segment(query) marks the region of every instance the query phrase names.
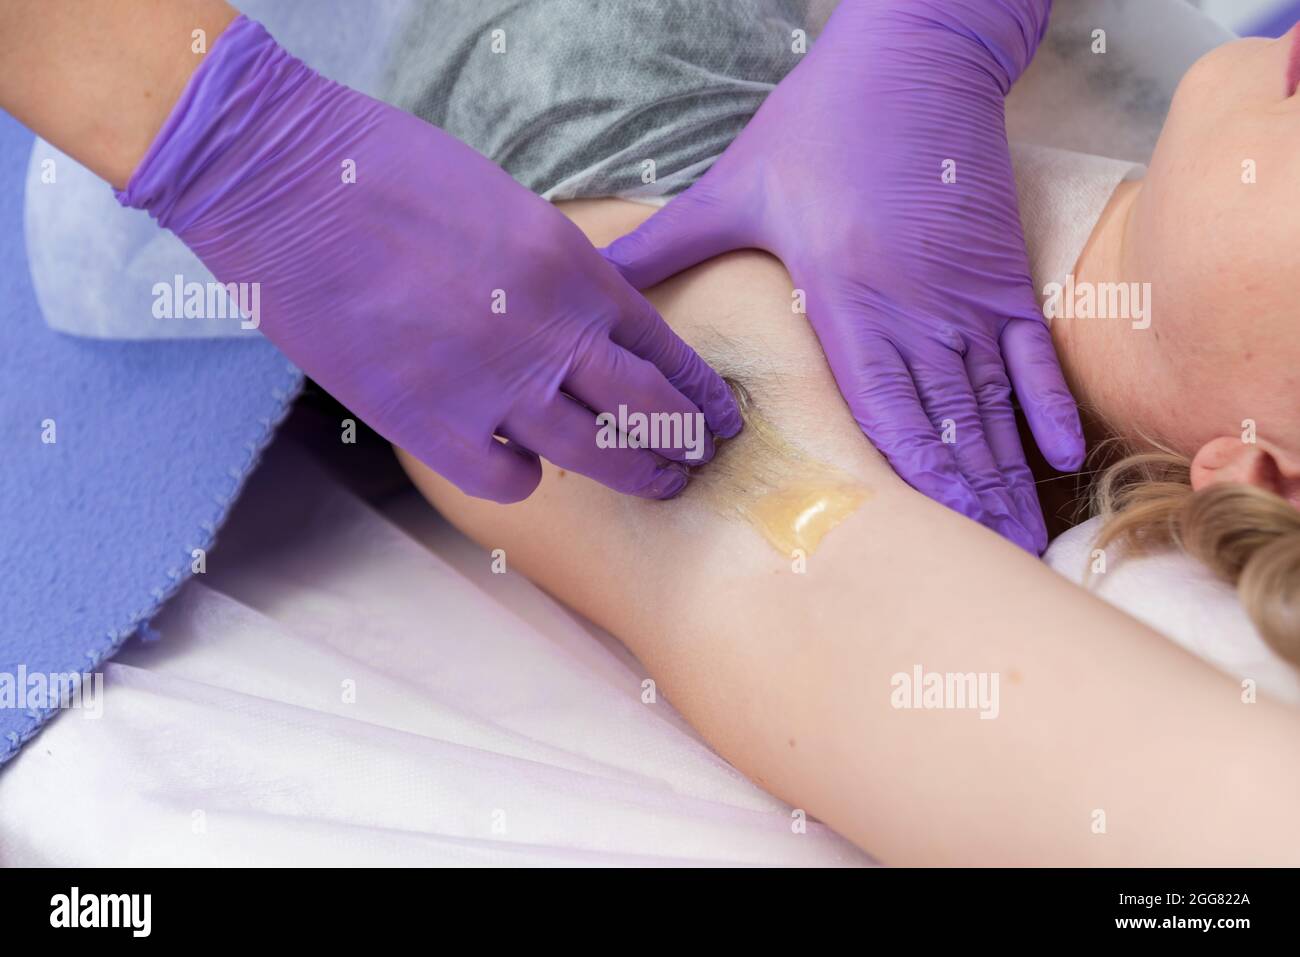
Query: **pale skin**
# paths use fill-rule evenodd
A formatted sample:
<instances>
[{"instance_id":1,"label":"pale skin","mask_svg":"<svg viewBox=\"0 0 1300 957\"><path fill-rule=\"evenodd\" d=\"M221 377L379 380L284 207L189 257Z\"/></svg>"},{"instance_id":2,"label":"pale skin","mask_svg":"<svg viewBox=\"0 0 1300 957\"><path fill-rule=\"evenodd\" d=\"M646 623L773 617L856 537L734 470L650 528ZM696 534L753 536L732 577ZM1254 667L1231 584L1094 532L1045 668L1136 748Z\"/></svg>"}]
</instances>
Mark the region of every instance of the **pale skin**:
<instances>
[{"instance_id":1,"label":"pale skin","mask_svg":"<svg viewBox=\"0 0 1300 957\"><path fill-rule=\"evenodd\" d=\"M623 638L670 698L720 752L756 781L826 822L885 862L908 864L1294 864L1300 861L1300 828L1289 799L1300 775L1295 711L1266 701L1246 704L1239 685L983 530L914 493L858 441L806 325L790 312L790 281L776 261L748 252L707 263L648 294L681 335L707 350L720 332L757 361L752 387L767 418L811 455L837 465L873 490L872 497L830 534L801 576L748 525L729 516L700 481L676 503L622 503L581 479L548 471L539 497L509 510L467 499L408 461L406 466L431 500L485 546L505 549L513 567ZM1193 485L1249 481L1300 504L1300 362L1294 330L1297 165L1300 103L1286 91L1287 40L1229 43L1205 58L1185 77L1146 180L1118 188L1074 270L1080 280L1152 282L1152 329L1114 322L1056 322L1052 333L1070 384L1084 406L1126 437L1155 436L1191 459ZM931 671L996 672L1002 677L999 718L982 722L972 711L904 711L891 707L891 677L918 664ZM572 205L567 211L599 244L633 228L648 212L616 203ZM1243 181L1243 156L1271 174ZM1241 441L1246 418L1257 425L1256 442Z\"/></svg>"},{"instance_id":2,"label":"pale skin","mask_svg":"<svg viewBox=\"0 0 1300 957\"><path fill-rule=\"evenodd\" d=\"M726 758L770 790L822 819L885 862L909 864L1293 864L1300 860L1300 830L1288 796L1297 783L1297 713L1269 702L1243 703L1242 687L976 526L913 493L874 455L848 439L853 432L805 326L789 313L790 284L779 264L755 253L715 260L649 294L685 338L708 342L717 328L770 360L753 385L770 419L811 453L839 465L873 488L875 495L830 534L801 577L750 528L700 501L620 505L579 479L548 474L541 497L509 512L460 497L428 473L412 472L426 494L482 543L506 549L514 567L624 638L673 701ZM1229 43L1202 59L1183 81L1146 180L1117 189L1074 271L1084 281L1150 281L1154 286L1151 330L1114 322L1055 323L1052 334L1072 388L1084 406L1127 437L1154 435L1192 460L1192 483L1251 482L1300 505L1300 345L1294 334L1300 169L1300 104L1284 84L1291 39ZM1000 716L987 722L968 712L896 710L890 706L890 676L918 664L935 671L997 671L1003 678ZM573 207L571 213L598 244L634 227L646 212L610 205ZM1242 179L1244 158L1269 174ZM1241 441L1247 418L1257 426L1256 442Z\"/></svg>"},{"instance_id":3,"label":"pale skin","mask_svg":"<svg viewBox=\"0 0 1300 957\"><path fill-rule=\"evenodd\" d=\"M0 0L0 107L118 189L125 186L205 53L195 52L194 31L203 30L205 52L236 16L238 11L222 0L96 0L92 4L67 0Z\"/></svg>"},{"instance_id":4,"label":"pale skin","mask_svg":"<svg viewBox=\"0 0 1300 957\"><path fill-rule=\"evenodd\" d=\"M871 490L871 496L824 540L801 574L749 525L726 513L726 489L707 485L708 471L673 503L634 502L548 466L538 495L508 508L468 498L418 464L402 457L417 485L443 513L488 549L504 548L510 566L620 637L641 660L659 688L719 752L760 785L828 824L887 864L1294 864L1300 861L1300 826L1289 800L1300 781L1300 714L1267 700L1244 704L1241 686L974 523L937 505L905 486L876 452L861 442L805 320L791 312L791 282L779 262L755 251L718 258L649 291L649 298L682 337L709 356L720 335L751 370L747 384L766 419L813 458L832 464ZM926 671L999 673L1000 714L982 721L974 710L904 710L891 706L891 678L920 664ZM562 208L598 245L630 230L651 210L616 201L563 204ZM712 464L744 471L746 432Z\"/></svg>"},{"instance_id":5,"label":"pale skin","mask_svg":"<svg viewBox=\"0 0 1300 957\"><path fill-rule=\"evenodd\" d=\"M652 292L651 298L684 337L705 347L718 330L761 359L753 388L766 415L804 449L868 485L872 496L827 538L802 575L701 485L673 504L634 501L550 468L535 498L508 510L461 496L435 476L408 463L425 494L485 545L506 548L512 566L626 640L679 709L741 770L889 863L1295 864L1300 856L1300 827L1288 800L1300 783L1295 713L1272 703L1242 704L1240 687L989 533L914 493L860 440L807 326L790 314L790 283L779 263L747 252L704 265ZM1294 206L1297 104L1279 91L1286 47L1260 42L1229 47L1192 79L1192 109L1176 112L1146 188L1120 192L1078 270L1081 276L1147 279L1157 284L1156 337L1119 339L1119 326L1058 326L1053 333L1077 395L1113 423L1158 433L1195 458L1194 481L1254 481L1300 502L1300 436L1294 412L1300 381L1293 347L1289 250L1295 249L1295 221L1274 213ZM125 185L199 62L192 31L204 30L209 48L236 13L220 0L100 0L96 3L0 1L0 106L115 186ZM983 722L971 711L901 711L890 706L890 677L917 664L934 671L995 672L1001 676L999 718ZM629 230L649 211L612 203L571 207L570 214L598 244ZM1227 192L1247 151L1267 173L1253 192ZM1244 284L1254 284L1250 325L1228 323ZM1245 416L1260 422L1261 442L1247 447L1236 436ZM1183 252L1151 262L1152 248Z\"/></svg>"},{"instance_id":6,"label":"pale skin","mask_svg":"<svg viewBox=\"0 0 1300 957\"><path fill-rule=\"evenodd\" d=\"M1055 322L1052 332L1067 378L1081 406L1125 436L1156 438L1192 461L1192 485L1198 489L1222 480L1256 484L1300 506L1300 343L1295 334L1300 287L1293 261L1300 231L1300 97L1286 88L1293 33L1277 40L1248 39L1226 44L1203 56L1182 79L1145 179L1118 189L1074 272L1080 280L1152 283L1153 322L1150 330L1134 331L1124 322Z\"/></svg>"}]
</instances>

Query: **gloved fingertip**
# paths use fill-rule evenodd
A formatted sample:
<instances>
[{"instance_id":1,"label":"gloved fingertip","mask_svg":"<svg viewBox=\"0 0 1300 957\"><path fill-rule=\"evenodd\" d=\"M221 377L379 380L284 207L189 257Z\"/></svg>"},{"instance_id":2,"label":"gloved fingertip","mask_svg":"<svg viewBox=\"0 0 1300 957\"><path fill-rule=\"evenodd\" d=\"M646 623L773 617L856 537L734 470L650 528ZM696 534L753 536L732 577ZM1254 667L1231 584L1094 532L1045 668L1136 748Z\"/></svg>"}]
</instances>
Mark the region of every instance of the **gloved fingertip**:
<instances>
[{"instance_id":1,"label":"gloved fingertip","mask_svg":"<svg viewBox=\"0 0 1300 957\"><path fill-rule=\"evenodd\" d=\"M731 439L738 435L744 428L744 418L733 403L730 411L723 416L723 420L720 428L716 430L715 434L724 439Z\"/></svg>"},{"instance_id":2,"label":"gloved fingertip","mask_svg":"<svg viewBox=\"0 0 1300 957\"><path fill-rule=\"evenodd\" d=\"M989 518L986 509L979 497L964 481L950 479L945 476L937 475L926 469L921 469L905 474L895 465L895 470L918 492L954 511L980 524L989 525Z\"/></svg>"},{"instance_id":3,"label":"gloved fingertip","mask_svg":"<svg viewBox=\"0 0 1300 957\"><path fill-rule=\"evenodd\" d=\"M616 240L608 246L598 248L598 252L605 260L609 264L617 269L621 269L622 263L615 250L618 240Z\"/></svg>"},{"instance_id":4,"label":"gloved fingertip","mask_svg":"<svg viewBox=\"0 0 1300 957\"><path fill-rule=\"evenodd\" d=\"M1086 456L1086 443L1077 409L1072 400L1059 403L1046 411L1045 418L1048 424L1045 435L1039 436L1036 431L1035 438L1039 441L1040 449L1047 460L1057 471L1075 471L1082 467Z\"/></svg>"},{"instance_id":5,"label":"gloved fingertip","mask_svg":"<svg viewBox=\"0 0 1300 957\"><path fill-rule=\"evenodd\" d=\"M1044 456L1052 467L1058 471L1065 472L1074 472L1082 468L1086 458L1086 444L1081 435L1077 437L1059 437L1053 448L1043 449Z\"/></svg>"},{"instance_id":6,"label":"gloved fingertip","mask_svg":"<svg viewBox=\"0 0 1300 957\"><path fill-rule=\"evenodd\" d=\"M704 465L712 460L716 452L716 447L713 435L706 427L700 436L698 449L688 447L680 449L655 449L657 453L672 462L678 463L689 468Z\"/></svg>"},{"instance_id":7,"label":"gloved fingertip","mask_svg":"<svg viewBox=\"0 0 1300 957\"><path fill-rule=\"evenodd\" d=\"M1001 521L991 527L993 531L1022 550L1036 557L1040 554L1038 535L1019 520L1014 518Z\"/></svg>"},{"instance_id":8,"label":"gloved fingertip","mask_svg":"<svg viewBox=\"0 0 1300 957\"><path fill-rule=\"evenodd\" d=\"M1036 556L1041 555L1047 547L1048 539L1046 527L1038 500L1033 488L1016 487L1012 490L1018 505L1017 513L1020 527L1025 531L1024 543L1017 542Z\"/></svg>"},{"instance_id":9,"label":"gloved fingertip","mask_svg":"<svg viewBox=\"0 0 1300 957\"><path fill-rule=\"evenodd\" d=\"M693 465L701 465L710 462L713 458L716 452L716 445L712 434L705 430L702 441L701 455L695 459L688 459L688 464Z\"/></svg>"},{"instance_id":10,"label":"gloved fingertip","mask_svg":"<svg viewBox=\"0 0 1300 957\"><path fill-rule=\"evenodd\" d=\"M1025 532L1025 539L1021 544L1024 549L1035 557L1041 556L1047 548L1048 540L1045 526L1040 521L1030 526Z\"/></svg>"},{"instance_id":11,"label":"gloved fingertip","mask_svg":"<svg viewBox=\"0 0 1300 957\"><path fill-rule=\"evenodd\" d=\"M1032 551L1036 558L1046 553L1049 543L1049 539L1045 525L1040 524L1034 531L1032 542Z\"/></svg>"},{"instance_id":12,"label":"gloved fingertip","mask_svg":"<svg viewBox=\"0 0 1300 957\"><path fill-rule=\"evenodd\" d=\"M617 238L608 245L598 250L607 263L620 273L624 280L635 288L640 288L637 266L637 260L634 233Z\"/></svg>"},{"instance_id":13,"label":"gloved fingertip","mask_svg":"<svg viewBox=\"0 0 1300 957\"><path fill-rule=\"evenodd\" d=\"M1046 545L1040 545L1036 539L1027 533L1020 537L1012 540L1014 544L1033 557L1038 559Z\"/></svg>"},{"instance_id":14,"label":"gloved fingertip","mask_svg":"<svg viewBox=\"0 0 1300 957\"><path fill-rule=\"evenodd\" d=\"M714 434L724 439L733 438L741 432L744 426L744 420L735 396L726 382L719 377L717 385L710 396L711 408L706 418L710 427Z\"/></svg>"},{"instance_id":15,"label":"gloved fingertip","mask_svg":"<svg viewBox=\"0 0 1300 957\"><path fill-rule=\"evenodd\" d=\"M674 465L670 465L657 471L651 481L634 493L638 497L661 500L671 499L680 493L688 483L688 473L682 468Z\"/></svg>"},{"instance_id":16,"label":"gloved fingertip","mask_svg":"<svg viewBox=\"0 0 1300 957\"><path fill-rule=\"evenodd\" d=\"M1003 538L1025 551L1037 556L1046 543L1046 532L1036 500L1031 502L1032 492L1026 495L1023 487L1011 485L994 489L986 489L980 494L981 516L976 520Z\"/></svg>"}]
</instances>

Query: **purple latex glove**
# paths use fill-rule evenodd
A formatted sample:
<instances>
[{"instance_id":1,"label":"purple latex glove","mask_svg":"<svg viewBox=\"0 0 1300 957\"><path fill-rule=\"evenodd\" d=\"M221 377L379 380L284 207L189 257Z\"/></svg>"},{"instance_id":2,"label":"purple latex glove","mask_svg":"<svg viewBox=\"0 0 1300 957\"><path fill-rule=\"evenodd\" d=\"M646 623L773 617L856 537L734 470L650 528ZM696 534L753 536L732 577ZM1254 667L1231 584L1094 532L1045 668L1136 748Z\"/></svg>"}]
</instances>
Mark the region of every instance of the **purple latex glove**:
<instances>
[{"instance_id":1,"label":"purple latex glove","mask_svg":"<svg viewBox=\"0 0 1300 957\"><path fill-rule=\"evenodd\" d=\"M673 496L687 482L683 463L709 460L713 438L704 430L702 449L598 448L596 412L661 412L705 416L709 430L730 437L742 424L727 386L561 214L472 149L423 121L323 78L289 55L256 23L240 16L227 28L198 69L119 200L147 210L193 249L221 282L260 282L260 328L285 354L366 422L469 494L504 502L526 499L541 479L537 455L624 492L649 497Z\"/></svg>"},{"instance_id":2,"label":"purple latex glove","mask_svg":"<svg viewBox=\"0 0 1300 957\"><path fill-rule=\"evenodd\" d=\"M701 180L605 253L630 281L642 289L697 263L738 247L761 247L782 259L799 289L836 381L862 429L910 485L1037 553L1047 545L1042 516L1017 432L1009 386L1014 385L1039 447L1057 469L1078 468L1084 453L1083 434L1031 284L1005 130L1004 99L1045 33L1050 0L843 0L813 48L764 103L748 126Z\"/></svg>"}]
</instances>

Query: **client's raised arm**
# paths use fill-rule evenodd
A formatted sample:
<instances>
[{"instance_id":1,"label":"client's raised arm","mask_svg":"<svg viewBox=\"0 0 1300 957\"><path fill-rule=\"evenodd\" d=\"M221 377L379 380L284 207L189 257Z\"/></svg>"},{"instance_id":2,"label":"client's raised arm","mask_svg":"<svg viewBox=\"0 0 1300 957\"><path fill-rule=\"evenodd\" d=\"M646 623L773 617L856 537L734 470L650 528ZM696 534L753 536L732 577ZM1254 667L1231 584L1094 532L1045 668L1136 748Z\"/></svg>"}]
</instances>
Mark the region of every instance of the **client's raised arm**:
<instances>
[{"instance_id":1,"label":"client's raised arm","mask_svg":"<svg viewBox=\"0 0 1300 957\"><path fill-rule=\"evenodd\" d=\"M747 251L716 259L652 290L649 297L676 331L740 386L750 423L674 502L635 501L548 466L539 493L519 505L501 506L468 498L408 458L404 465L437 508L488 549L504 549L508 564L622 639L637 654L660 689L720 753L762 786L827 823L888 864L1294 864L1300 861L1300 823L1290 804L1300 785L1297 715L1267 700L1245 704L1239 685L1067 581L1008 542L909 489L865 443L841 399L805 319L792 309L792 286L779 262ZM599 245L633 228L650 210L614 201L573 204L566 211Z\"/></svg>"}]
</instances>

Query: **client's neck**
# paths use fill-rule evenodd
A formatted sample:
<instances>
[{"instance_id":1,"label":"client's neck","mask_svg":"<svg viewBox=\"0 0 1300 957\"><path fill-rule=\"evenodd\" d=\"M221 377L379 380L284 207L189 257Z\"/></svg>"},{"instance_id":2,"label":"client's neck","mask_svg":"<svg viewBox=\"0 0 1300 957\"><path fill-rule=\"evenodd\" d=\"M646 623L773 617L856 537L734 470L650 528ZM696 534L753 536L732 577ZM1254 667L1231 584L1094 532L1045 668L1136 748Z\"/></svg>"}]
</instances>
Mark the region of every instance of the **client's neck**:
<instances>
[{"instance_id":1,"label":"client's neck","mask_svg":"<svg viewBox=\"0 0 1300 957\"><path fill-rule=\"evenodd\" d=\"M1070 387L1083 412L1085 427L1090 446L1108 433L1107 419L1113 420L1123 382L1133 382L1134 365L1142 360L1135 351L1145 344L1146 336L1133 336L1133 323L1122 318L1076 318L1060 317L1053 320L1051 327L1053 342ZM1073 274L1076 289L1084 289L1086 283L1094 292L1107 288L1099 284L1132 283L1139 279L1133 258L1131 214L1142 188L1142 181L1124 181L1119 184L1095 226L1074 267Z\"/></svg>"},{"instance_id":2,"label":"client's neck","mask_svg":"<svg viewBox=\"0 0 1300 957\"><path fill-rule=\"evenodd\" d=\"M1131 323L1121 321L1061 317L1053 320L1050 333L1069 386L1080 406L1089 450L1112 432L1107 420L1114 421L1131 364L1142 360L1133 354L1138 337L1131 335ZM1123 181L1116 188L1091 233L1072 270L1075 285L1131 281L1135 274L1131 260L1130 217L1142 185L1140 181ZM1074 523L1080 516L1079 504L1086 495L1087 481L1059 476L1034 448L1029 457L1049 531L1053 538ZM1022 437L1027 451L1031 449L1027 429Z\"/></svg>"}]
</instances>

